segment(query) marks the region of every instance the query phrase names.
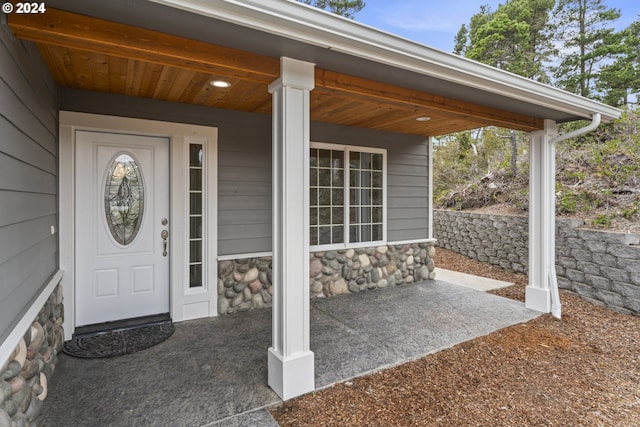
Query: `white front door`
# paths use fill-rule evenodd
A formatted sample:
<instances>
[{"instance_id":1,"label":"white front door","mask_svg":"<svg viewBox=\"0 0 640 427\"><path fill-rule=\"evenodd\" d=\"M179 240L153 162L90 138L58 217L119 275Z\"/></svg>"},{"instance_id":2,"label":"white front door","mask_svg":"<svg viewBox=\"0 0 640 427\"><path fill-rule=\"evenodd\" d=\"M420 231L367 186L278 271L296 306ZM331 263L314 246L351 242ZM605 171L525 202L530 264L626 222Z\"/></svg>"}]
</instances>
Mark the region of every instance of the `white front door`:
<instances>
[{"instance_id":1,"label":"white front door","mask_svg":"<svg viewBox=\"0 0 640 427\"><path fill-rule=\"evenodd\" d=\"M169 190L169 138L89 131L77 131L75 165L76 217L76 326L79 326L169 312Z\"/></svg>"}]
</instances>

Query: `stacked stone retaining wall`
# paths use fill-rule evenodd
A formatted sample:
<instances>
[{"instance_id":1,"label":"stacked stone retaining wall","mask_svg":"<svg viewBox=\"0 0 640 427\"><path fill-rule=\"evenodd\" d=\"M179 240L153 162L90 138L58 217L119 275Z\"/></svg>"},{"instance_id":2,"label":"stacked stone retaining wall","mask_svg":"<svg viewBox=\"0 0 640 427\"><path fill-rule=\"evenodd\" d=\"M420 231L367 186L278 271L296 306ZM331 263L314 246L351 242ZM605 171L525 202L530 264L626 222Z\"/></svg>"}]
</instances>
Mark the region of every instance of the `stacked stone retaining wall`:
<instances>
[{"instance_id":1,"label":"stacked stone retaining wall","mask_svg":"<svg viewBox=\"0 0 640 427\"><path fill-rule=\"evenodd\" d=\"M39 415L43 402L47 395L49 383L57 362L57 355L62 349L64 339L62 327L63 317L62 290L59 285L49 298L28 330L20 341L13 354L5 364L0 367L0 426L26 426L35 425L35 419Z\"/></svg>"},{"instance_id":2,"label":"stacked stone retaining wall","mask_svg":"<svg viewBox=\"0 0 640 427\"><path fill-rule=\"evenodd\" d=\"M640 315L640 234L617 233L579 228L585 224L580 220L557 219L556 224L556 271L559 287L577 294L586 299L622 312ZM438 246L519 273L528 273L528 218L523 216L511 216L436 210L434 214L434 236L438 241Z\"/></svg>"},{"instance_id":3,"label":"stacked stone retaining wall","mask_svg":"<svg viewBox=\"0 0 640 427\"><path fill-rule=\"evenodd\" d=\"M433 257L435 253L434 243L429 242L417 244L389 245L366 248L324 251L311 253L309 261L310 287L310 298L329 297L342 294L355 293L431 279L435 278ZM271 306L271 302L273 290L272 283L271 257L261 257L218 261L218 313L227 314Z\"/></svg>"},{"instance_id":4,"label":"stacked stone retaining wall","mask_svg":"<svg viewBox=\"0 0 640 427\"><path fill-rule=\"evenodd\" d=\"M463 212L434 210L434 236L437 240L437 245L444 248L478 260L520 273L526 273L528 268L528 217L492 215ZM438 266L444 268L447 266Z\"/></svg>"}]
</instances>

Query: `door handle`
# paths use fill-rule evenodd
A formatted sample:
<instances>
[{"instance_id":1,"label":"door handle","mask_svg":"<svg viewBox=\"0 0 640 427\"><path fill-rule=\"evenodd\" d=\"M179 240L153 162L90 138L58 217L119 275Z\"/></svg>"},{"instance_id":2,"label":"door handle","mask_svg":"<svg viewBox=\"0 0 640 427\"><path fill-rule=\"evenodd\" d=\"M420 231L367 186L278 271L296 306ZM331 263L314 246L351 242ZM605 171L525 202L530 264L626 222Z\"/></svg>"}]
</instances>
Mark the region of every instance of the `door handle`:
<instances>
[{"instance_id":1,"label":"door handle","mask_svg":"<svg viewBox=\"0 0 640 427\"><path fill-rule=\"evenodd\" d=\"M167 230L162 230L161 235L162 240L163 238L163 252L162 254L165 258L167 255L167 242L168 236L169 234Z\"/></svg>"}]
</instances>

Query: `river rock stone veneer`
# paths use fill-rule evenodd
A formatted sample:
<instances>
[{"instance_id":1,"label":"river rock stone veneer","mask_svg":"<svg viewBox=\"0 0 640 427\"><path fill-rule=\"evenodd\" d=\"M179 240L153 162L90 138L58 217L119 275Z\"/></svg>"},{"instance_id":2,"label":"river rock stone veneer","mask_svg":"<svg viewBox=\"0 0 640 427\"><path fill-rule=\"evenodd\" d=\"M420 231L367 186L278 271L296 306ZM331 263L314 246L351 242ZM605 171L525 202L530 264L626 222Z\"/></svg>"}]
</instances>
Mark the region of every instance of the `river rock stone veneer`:
<instances>
[{"instance_id":1,"label":"river rock stone veneer","mask_svg":"<svg viewBox=\"0 0 640 427\"><path fill-rule=\"evenodd\" d=\"M0 426L26 426L35 425L34 421L39 414L44 400L47 395L49 382L54 371L57 360L57 355L62 349L64 338L62 326L63 320L62 290L59 285L49 298L28 330L20 341L13 354L5 364L0 367Z\"/></svg>"},{"instance_id":2,"label":"river rock stone veneer","mask_svg":"<svg viewBox=\"0 0 640 427\"><path fill-rule=\"evenodd\" d=\"M434 242L424 243L397 245L387 245L375 247L314 252L310 254L309 264L311 298L327 297L401 285L435 278L433 258L435 254ZM219 261L218 266L218 313L227 314L271 306L272 296L272 272L271 257L261 257Z\"/></svg>"}]
</instances>

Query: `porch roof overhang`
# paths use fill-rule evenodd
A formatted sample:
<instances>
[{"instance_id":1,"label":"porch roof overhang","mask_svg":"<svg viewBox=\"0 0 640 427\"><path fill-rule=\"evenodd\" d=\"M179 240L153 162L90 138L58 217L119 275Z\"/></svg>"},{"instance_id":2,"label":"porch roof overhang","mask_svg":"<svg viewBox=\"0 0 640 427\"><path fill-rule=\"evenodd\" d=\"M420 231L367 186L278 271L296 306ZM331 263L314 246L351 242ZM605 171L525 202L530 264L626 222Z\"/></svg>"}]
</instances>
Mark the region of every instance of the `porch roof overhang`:
<instances>
[{"instance_id":1,"label":"porch roof overhang","mask_svg":"<svg viewBox=\"0 0 640 427\"><path fill-rule=\"evenodd\" d=\"M279 57L286 56L316 64L315 88L311 94L311 119L315 121L429 136L492 125L527 131L542 130L545 119L563 122L588 118L599 112L605 122L620 116L619 110L594 101L392 35L353 21L293 1L273 0L159 0L135 2L124 1L50 0L46 15L10 15L8 21L11 31L19 38L36 42L58 86L113 93L267 114L271 112L271 98L267 85L279 77ZM227 89L214 89L208 83L215 79L226 79L233 85ZM431 117L429 121L415 121L422 116Z\"/></svg>"}]
</instances>

